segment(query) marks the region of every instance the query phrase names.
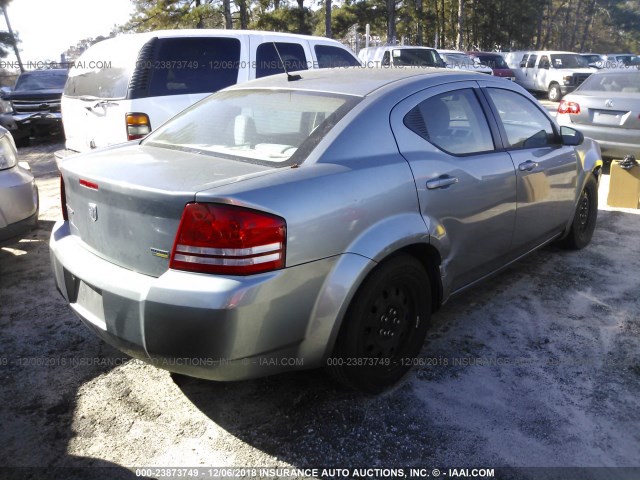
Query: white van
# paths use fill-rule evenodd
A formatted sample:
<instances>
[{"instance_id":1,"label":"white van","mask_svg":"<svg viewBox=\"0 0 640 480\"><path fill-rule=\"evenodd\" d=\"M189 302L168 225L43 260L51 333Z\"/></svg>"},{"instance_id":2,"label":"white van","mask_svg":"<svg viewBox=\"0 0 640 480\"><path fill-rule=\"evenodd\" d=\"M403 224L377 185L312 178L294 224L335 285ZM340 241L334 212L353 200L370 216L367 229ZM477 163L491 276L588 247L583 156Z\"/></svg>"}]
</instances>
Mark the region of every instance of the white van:
<instances>
[{"instance_id":1,"label":"white van","mask_svg":"<svg viewBox=\"0 0 640 480\"><path fill-rule=\"evenodd\" d=\"M347 48L337 41L321 37L256 31L220 30L171 30L125 35L105 40L94 45L81 55L70 71L62 99L62 114L66 140L67 154L141 138L170 118L207 95L234 84L283 72L283 61L289 72L310 69L361 65L356 56Z\"/></svg>"},{"instance_id":2,"label":"white van","mask_svg":"<svg viewBox=\"0 0 640 480\"><path fill-rule=\"evenodd\" d=\"M573 91L593 73L598 69L589 67L588 60L579 54L560 51L524 51L522 52L508 52L503 54L508 65L514 72L517 83L530 91L547 92L549 100L558 102L564 95Z\"/></svg>"}]
</instances>

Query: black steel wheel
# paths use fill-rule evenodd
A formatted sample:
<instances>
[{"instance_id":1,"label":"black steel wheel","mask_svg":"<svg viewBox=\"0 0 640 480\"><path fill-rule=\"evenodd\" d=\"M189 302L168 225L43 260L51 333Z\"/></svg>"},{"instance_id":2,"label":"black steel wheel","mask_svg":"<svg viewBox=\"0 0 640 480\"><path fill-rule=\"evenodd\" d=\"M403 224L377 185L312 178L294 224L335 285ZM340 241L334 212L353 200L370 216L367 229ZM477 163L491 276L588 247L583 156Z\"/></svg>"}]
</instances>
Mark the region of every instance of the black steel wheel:
<instances>
[{"instance_id":1,"label":"black steel wheel","mask_svg":"<svg viewBox=\"0 0 640 480\"><path fill-rule=\"evenodd\" d=\"M573 249L581 249L587 246L590 242L596 225L598 206L598 195L597 182L592 175L588 180L580 196L569 233L563 240L563 245L568 248Z\"/></svg>"},{"instance_id":2,"label":"black steel wheel","mask_svg":"<svg viewBox=\"0 0 640 480\"><path fill-rule=\"evenodd\" d=\"M409 371L422 347L430 320L431 296L429 277L421 263L411 256L403 254L393 257L380 264L366 279L356 294L347 312L332 355L326 362L330 373L343 383L362 391L374 393L382 391L396 383Z\"/></svg>"}]
</instances>

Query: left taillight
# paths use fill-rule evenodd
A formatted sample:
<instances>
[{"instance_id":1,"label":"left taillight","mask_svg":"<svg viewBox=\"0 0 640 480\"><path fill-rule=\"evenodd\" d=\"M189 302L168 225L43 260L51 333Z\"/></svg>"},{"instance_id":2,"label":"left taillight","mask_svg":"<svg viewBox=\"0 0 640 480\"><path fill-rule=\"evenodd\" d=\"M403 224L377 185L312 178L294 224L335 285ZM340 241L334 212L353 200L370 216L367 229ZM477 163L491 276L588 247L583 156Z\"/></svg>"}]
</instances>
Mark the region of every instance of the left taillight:
<instances>
[{"instance_id":1,"label":"left taillight","mask_svg":"<svg viewBox=\"0 0 640 480\"><path fill-rule=\"evenodd\" d=\"M62 216L64 221L68 221L68 213L66 203L67 203L66 198L66 194L64 180L61 174L60 179L60 190L61 202Z\"/></svg>"},{"instance_id":2,"label":"left taillight","mask_svg":"<svg viewBox=\"0 0 640 480\"><path fill-rule=\"evenodd\" d=\"M580 109L580 105L576 102L571 101L561 100L560 104L559 104L557 113L562 114L579 114L581 110Z\"/></svg>"},{"instance_id":3,"label":"left taillight","mask_svg":"<svg viewBox=\"0 0 640 480\"><path fill-rule=\"evenodd\" d=\"M143 113L126 113L126 118L127 140L133 140L142 138L151 132L151 127L150 120L147 114Z\"/></svg>"},{"instance_id":4,"label":"left taillight","mask_svg":"<svg viewBox=\"0 0 640 480\"><path fill-rule=\"evenodd\" d=\"M171 254L169 267L173 269L212 274L247 275L262 273L283 268L285 264L286 230L286 223L283 218L267 213L234 205L203 203L188 203L184 210Z\"/></svg>"}]
</instances>

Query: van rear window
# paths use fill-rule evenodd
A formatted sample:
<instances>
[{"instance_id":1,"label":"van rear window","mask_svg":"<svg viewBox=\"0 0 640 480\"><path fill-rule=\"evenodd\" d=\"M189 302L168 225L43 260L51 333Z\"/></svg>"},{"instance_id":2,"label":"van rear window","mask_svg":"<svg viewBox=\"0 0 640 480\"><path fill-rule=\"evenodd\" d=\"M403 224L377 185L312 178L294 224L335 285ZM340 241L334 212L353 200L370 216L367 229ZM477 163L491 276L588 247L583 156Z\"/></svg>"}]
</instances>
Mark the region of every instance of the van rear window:
<instances>
[{"instance_id":1,"label":"van rear window","mask_svg":"<svg viewBox=\"0 0 640 480\"><path fill-rule=\"evenodd\" d=\"M149 87L149 96L160 96L202 93L212 93L237 83L240 60L240 40L233 38L223 38L215 37L209 38L181 38L159 39L152 59L145 62L151 67L151 73Z\"/></svg>"}]
</instances>

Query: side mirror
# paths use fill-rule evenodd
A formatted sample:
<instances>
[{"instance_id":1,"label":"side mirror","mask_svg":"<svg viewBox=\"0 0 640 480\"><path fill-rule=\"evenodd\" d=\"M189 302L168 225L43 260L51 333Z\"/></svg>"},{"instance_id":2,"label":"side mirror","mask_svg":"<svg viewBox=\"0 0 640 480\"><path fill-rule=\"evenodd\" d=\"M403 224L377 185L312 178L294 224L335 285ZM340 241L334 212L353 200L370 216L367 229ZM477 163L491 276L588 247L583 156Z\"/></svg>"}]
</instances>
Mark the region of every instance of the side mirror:
<instances>
[{"instance_id":1,"label":"side mirror","mask_svg":"<svg viewBox=\"0 0 640 480\"><path fill-rule=\"evenodd\" d=\"M10 87L1 87L0 90L0 99L4 99L8 97L12 90Z\"/></svg>"},{"instance_id":2,"label":"side mirror","mask_svg":"<svg viewBox=\"0 0 640 480\"><path fill-rule=\"evenodd\" d=\"M561 129L562 144L569 146L577 146L582 144L584 140L584 135L579 131L567 126L562 126Z\"/></svg>"}]
</instances>

